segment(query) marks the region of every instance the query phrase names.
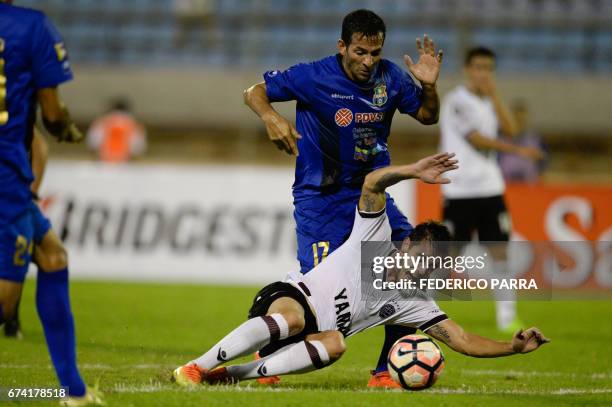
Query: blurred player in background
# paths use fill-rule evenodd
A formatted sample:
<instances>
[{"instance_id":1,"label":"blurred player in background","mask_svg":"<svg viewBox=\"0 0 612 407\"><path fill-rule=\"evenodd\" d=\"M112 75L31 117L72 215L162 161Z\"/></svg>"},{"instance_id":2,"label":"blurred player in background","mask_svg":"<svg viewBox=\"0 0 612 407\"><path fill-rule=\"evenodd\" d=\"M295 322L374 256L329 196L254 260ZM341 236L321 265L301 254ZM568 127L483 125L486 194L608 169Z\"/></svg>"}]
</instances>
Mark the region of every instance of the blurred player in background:
<instances>
[{"instance_id":1,"label":"blurred player in background","mask_svg":"<svg viewBox=\"0 0 612 407\"><path fill-rule=\"evenodd\" d=\"M504 200L505 185L497 159L497 152L517 154L530 160L540 160L543 153L537 148L517 145L501 140L499 133L511 138L517 134L517 125L497 92L494 75L496 59L494 52L482 46L468 50L465 60L466 83L452 90L443 100L440 119L441 137L440 151L454 151L462 165L461 169L448 176L453 182L442 186L444 201L444 219L456 241L465 242L471 241L476 232L480 241L508 242L511 232L511 221ZM500 330L512 333L522 325L516 314L515 294L511 293L503 298L496 296L497 325ZM497 247L491 252L495 260L494 271L497 275L503 275L507 267L505 248Z\"/></svg>"},{"instance_id":2,"label":"blurred player in background","mask_svg":"<svg viewBox=\"0 0 612 407\"><path fill-rule=\"evenodd\" d=\"M358 254L364 241L378 242L371 258L391 256L397 253L437 256L443 249L438 243L449 240L450 236L447 228L435 222L427 222L417 226L412 236L405 239L399 251L391 241L392 231L386 211L388 205L385 190L398 182L408 179L419 179L424 182L436 184L449 182L444 173L458 168L452 154L442 153L405 166L391 166L375 170L367 175L358 204L354 209L356 213L350 237L325 261L306 274L291 271L284 280L270 284L258 292L249 313L250 319L232 331L200 357L173 371L173 379L180 385L193 386L205 381L211 384L224 384L274 375L304 373L323 368L338 360L346 350L345 338L382 324L399 324L419 329L446 344L455 351L474 357L498 357L531 352L549 341L537 328L517 331L509 342L496 341L467 332L444 313L432 299L418 289L376 289L363 280L363 259ZM251 353L263 346L274 350L270 355L257 361L236 365L217 367L223 363ZM415 269L406 270L392 266L383 273L385 281L397 281L414 276ZM428 272L421 267L416 273L424 277ZM371 288L363 291L363 284Z\"/></svg>"},{"instance_id":3,"label":"blurred player in background","mask_svg":"<svg viewBox=\"0 0 612 407\"><path fill-rule=\"evenodd\" d=\"M500 152L499 155L499 161L504 179L509 182L516 182L537 183L545 166L545 161L536 161L518 154ZM511 105L511 109L517 128L517 135L512 139L506 140L520 146L525 146L537 148L544 150L544 144L539 133L530 127L529 118L529 112L526 104L522 101L516 101Z\"/></svg>"},{"instance_id":4,"label":"blurred player in background","mask_svg":"<svg viewBox=\"0 0 612 407\"><path fill-rule=\"evenodd\" d=\"M387 30L382 19L370 10L356 10L343 19L341 37L338 41L338 54L313 62L298 64L284 71L269 71L264 74L264 82L255 85L245 91L245 102L264 122L269 137L280 150L297 156L293 190L299 261L302 273L307 273L341 245L349 237L355 215L355 208L365 176L373 170L390 164L387 139L395 110L410 115L423 124L434 124L438 121L439 101L436 86L443 53L436 54L434 42L426 36L416 41L420 59L415 64L408 55L403 58L410 73L420 82L418 86L405 70L381 56ZM376 369L368 386L398 387L390 378L387 369L388 350L397 339L412 332L409 328L388 326L385 330L385 340ZM393 229L393 240L402 241L413 228L388 194L387 212ZM296 127L274 110L271 103L297 100Z\"/></svg>"},{"instance_id":5,"label":"blurred player in background","mask_svg":"<svg viewBox=\"0 0 612 407\"><path fill-rule=\"evenodd\" d=\"M60 141L77 142L83 138L60 99L57 86L73 78L62 39L50 20L42 12L0 3L0 114L0 224L0 325L5 319L10 320L20 297L35 243L41 248L35 255L39 261L36 295L37 310L42 324L49 352L61 385L68 387L67 405L85 405L99 400L85 385L77 368L74 325L69 298L68 275L64 251L58 238L50 229L50 225L34 201L31 185L34 179L28 153L33 138L37 104L41 107L43 122L47 130Z\"/></svg>"},{"instance_id":6,"label":"blurred player in background","mask_svg":"<svg viewBox=\"0 0 612 407\"><path fill-rule=\"evenodd\" d=\"M136 157L142 156L146 151L147 146L146 133L143 125L138 122L132 114L129 101L125 98L121 97L112 101L108 112L94 121L87 133L87 144L90 149L95 152L98 159L103 162L120 163L127 162Z\"/></svg>"}]
</instances>

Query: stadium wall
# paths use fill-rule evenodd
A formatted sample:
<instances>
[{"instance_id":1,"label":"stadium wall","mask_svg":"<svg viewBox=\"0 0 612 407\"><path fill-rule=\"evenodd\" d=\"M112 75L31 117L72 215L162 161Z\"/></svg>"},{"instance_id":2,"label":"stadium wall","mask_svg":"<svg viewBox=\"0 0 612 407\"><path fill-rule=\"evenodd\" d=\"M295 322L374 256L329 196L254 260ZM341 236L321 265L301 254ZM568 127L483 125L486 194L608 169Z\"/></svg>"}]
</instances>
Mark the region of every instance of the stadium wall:
<instances>
[{"instance_id":1,"label":"stadium wall","mask_svg":"<svg viewBox=\"0 0 612 407\"><path fill-rule=\"evenodd\" d=\"M41 204L69 251L73 277L82 279L172 281L235 284L260 284L282 279L287 271L297 268L291 189L293 171L286 167L142 165L111 165L89 162L54 161L49 164ZM536 241L556 240L575 241L577 265L570 274L557 276L557 282L565 287L586 284L590 287L612 287L612 217L607 209L612 198L612 187L531 186L515 185L508 188L507 198L517 233L514 239ZM416 222L440 216L441 200L438 188L414 182L405 182L395 186L390 192L409 219ZM525 205L525 196L529 196L530 205Z\"/></svg>"},{"instance_id":2,"label":"stadium wall","mask_svg":"<svg viewBox=\"0 0 612 407\"><path fill-rule=\"evenodd\" d=\"M106 109L108 100L119 95L126 95L131 98L139 116L150 126L185 128L223 128L251 130L258 128L262 125L242 102L242 91L251 84L262 80L260 71L213 70L209 69L166 69L118 68L77 66L75 70L76 80L62 88L66 101L80 121L90 121ZM499 87L506 100L521 99L527 102L533 113L533 125L543 132L573 135L578 134L611 135L612 131L609 109L612 103L612 79L608 77L558 76L551 74L531 74L522 76L504 76L499 78ZM394 130L436 131L435 126L424 127L409 118L399 115L394 121ZM439 87L442 94L461 82L461 76L443 72ZM292 118L293 104L286 103L277 105L280 112Z\"/></svg>"}]
</instances>

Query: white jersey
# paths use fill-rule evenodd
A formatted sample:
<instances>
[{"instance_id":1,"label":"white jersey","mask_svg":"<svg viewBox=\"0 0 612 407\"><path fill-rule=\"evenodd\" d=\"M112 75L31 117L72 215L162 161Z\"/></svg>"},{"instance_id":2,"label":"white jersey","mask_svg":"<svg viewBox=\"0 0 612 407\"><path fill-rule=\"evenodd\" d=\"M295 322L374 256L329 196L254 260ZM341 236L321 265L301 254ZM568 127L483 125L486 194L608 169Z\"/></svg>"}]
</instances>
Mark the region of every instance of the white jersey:
<instances>
[{"instance_id":1,"label":"white jersey","mask_svg":"<svg viewBox=\"0 0 612 407\"><path fill-rule=\"evenodd\" d=\"M442 185L442 190L445 197L453 199L470 198L479 198L503 195L505 186L501 171L497 161L497 153L493 151L484 151L476 149L466 138L470 133L477 132L484 137L494 139L498 137L498 122L493 103L489 97L480 97L470 91L464 86L459 86L452 91L444 98L441 108L440 122L441 136L441 151L454 152L459 162L459 169L448 173L451 183Z\"/></svg>"},{"instance_id":2,"label":"white jersey","mask_svg":"<svg viewBox=\"0 0 612 407\"><path fill-rule=\"evenodd\" d=\"M320 331L337 330L348 336L372 327L383 324L396 324L405 325L425 330L447 318L433 300L417 295L407 297L405 292L394 290L383 291L374 289L373 285L368 283L368 277L372 277L371 264L364 264L365 268L371 275L362 280L362 262L361 249L362 241L381 242L375 245L380 256L388 256L395 248L391 240L392 231L385 211L373 214L356 212L353 228L348 240L332 253L322 262L305 275L298 272L290 272L286 277L285 281L295 286L304 294L314 311Z\"/></svg>"}]
</instances>

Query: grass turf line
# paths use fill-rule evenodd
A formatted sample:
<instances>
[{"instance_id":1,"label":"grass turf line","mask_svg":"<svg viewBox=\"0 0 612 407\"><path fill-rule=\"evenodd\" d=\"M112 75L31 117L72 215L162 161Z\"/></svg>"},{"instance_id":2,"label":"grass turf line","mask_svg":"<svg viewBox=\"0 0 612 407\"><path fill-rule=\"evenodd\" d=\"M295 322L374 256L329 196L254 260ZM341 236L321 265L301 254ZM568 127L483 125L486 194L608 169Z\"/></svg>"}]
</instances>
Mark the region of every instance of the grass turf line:
<instances>
[{"instance_id":1,"label":"grass turf line","mask_svg":"<svg viewBox=\"0 0 612 407\"><path fill-rule=\"evenodd\" d=\"M609 357L612 346L612 325L609 321L612 305L610 301L532 302L519 304L520 315L526 324L538 326L554 341L536 353L498 359L475 359L456 354L442 345L447 359L446 370L433 388L424 392L372 391L365 388L369 371L375 363L382 341L383 329L378 328L348 339L348 351L341 360L329 368L310 374L285 377L281 386L274 389L264 388L252 382L245 382L236 387L203 388L193 391L178 388L167 382L171 369L200 354L244 319L257 287L234 287L83 282L73 282L71 291L77 329L78 355L87 384L98 383L109 405L166 405L171 406L268 404L277 405L370 405L377 402L386 405L486 405L504 406L509 405L612 405L612 361ZM22 303L22 315L25 339L19 342L0 338L0 388L58 386L44 344L44 337L34 309L34 284L28 280ZM439 305L454 319L474 332L501 339L505 337L495 332L493 304L488 302L443 302ZM35 402L39 407L47 402Z\"/></svg>"}]
</instances>

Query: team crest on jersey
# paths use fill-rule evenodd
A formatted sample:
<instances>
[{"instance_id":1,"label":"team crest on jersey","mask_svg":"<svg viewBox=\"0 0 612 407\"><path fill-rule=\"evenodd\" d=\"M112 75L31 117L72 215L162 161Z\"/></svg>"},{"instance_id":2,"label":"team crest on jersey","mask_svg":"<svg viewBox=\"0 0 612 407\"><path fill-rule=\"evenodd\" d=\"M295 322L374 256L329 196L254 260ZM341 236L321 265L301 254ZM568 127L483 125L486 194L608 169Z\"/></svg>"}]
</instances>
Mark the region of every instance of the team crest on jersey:
<instances>
[{"instance_id":1,"label":"team crest on jersey","mask_svg":"<svg viewBox=\"0 0 612 407\"><path fill-rule=\"evenodd\" d=\"M335 121L338 126L342 127L346 127L351 124L351 123L353 119L353 115L352 111L346 108L340 108L335 114Z\"/></svg>"},{"instance_id":2,"label":"team crest on jersey","mask_svg":"<svg viewBox=\"0 0 612 407\"><path fill-rule=\"evenodd\" d=\"M390 303L387 303L380 309L378 314L381 319L386 319L395 314L396 310L394 305Z\"/></svg>"},{"instance_id":3,"label":"team crest on jersey","mask_svg":"<svg viewBox=\"0 0 612 407\"><path fill-rule=\"evenodd\" d=\"M62 61L66 58L67 54L67 52L64 43L60 42L55 44L54 47L58 60L58 61Z\"/></svg>"},{"instance_id":4,"label":"team crest on jersey","mask_svg":"<svg viewBox=\"0 0 612 407\"><path fill-rule=\"evenodd\" d=\"M387 102L388 98L387 94L386 85L382 84L380 84L374 88L373 100L372 101L373 105L380 107L384 105Z\"/></svg>"}]
</instances>

